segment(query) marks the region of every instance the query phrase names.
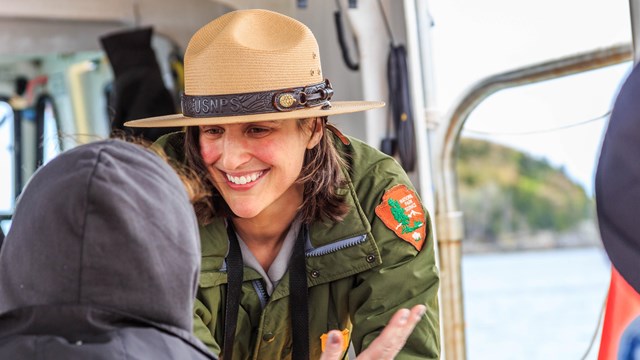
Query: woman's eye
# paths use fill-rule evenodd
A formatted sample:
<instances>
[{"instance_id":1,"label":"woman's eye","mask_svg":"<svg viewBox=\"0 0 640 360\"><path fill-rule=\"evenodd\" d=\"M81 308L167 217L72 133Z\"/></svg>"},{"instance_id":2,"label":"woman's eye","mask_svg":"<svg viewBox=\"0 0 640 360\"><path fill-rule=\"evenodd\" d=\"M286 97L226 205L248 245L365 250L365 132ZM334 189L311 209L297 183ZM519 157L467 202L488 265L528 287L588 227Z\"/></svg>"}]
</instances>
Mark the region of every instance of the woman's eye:
<instances>
[{"instance_id":1,"label":"woman's eye","mask_svg":"<svg viewBox=\"0 0 640 360\"><path fill-rule=\"evenodd\" d=\"M271 129L263 127L251 127L247 129L247 134L255 137L266 136L271 130Z\"/></svg>"},{"instance_id":2,"label":"woman's eye","mask_svg":"<svg viewBox=\"0 0 640 360\"><path fill-rule=\"evenodd\" d=\"M203 132L210 135L219 135L223 133L223 130L220 128L214 127L210 127L212 128L205 128L204 127Z\"/></svg>"}]
</instances>

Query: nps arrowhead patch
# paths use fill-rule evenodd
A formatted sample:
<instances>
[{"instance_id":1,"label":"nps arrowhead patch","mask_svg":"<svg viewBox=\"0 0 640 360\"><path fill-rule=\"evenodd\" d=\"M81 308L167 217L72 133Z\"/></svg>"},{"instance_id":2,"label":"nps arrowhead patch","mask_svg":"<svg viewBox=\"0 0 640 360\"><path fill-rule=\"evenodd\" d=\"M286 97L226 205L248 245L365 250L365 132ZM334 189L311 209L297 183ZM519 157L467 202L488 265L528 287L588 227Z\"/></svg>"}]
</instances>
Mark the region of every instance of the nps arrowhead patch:
<instances>
[{"instance_id":1,"label":"nps arrowhead patch","mask_svg":"<svg viewBox=\"0 0 640 360\"><path fill-rule=\"evenodd\" d=\"M375 212L387 227L393 231L399 237L413 246L420 252L426 240L426 216L423 208L415 192L409 189L404 185L396 185L384 193L381 203L376 207Z\"/></svg>"}]
</instances>

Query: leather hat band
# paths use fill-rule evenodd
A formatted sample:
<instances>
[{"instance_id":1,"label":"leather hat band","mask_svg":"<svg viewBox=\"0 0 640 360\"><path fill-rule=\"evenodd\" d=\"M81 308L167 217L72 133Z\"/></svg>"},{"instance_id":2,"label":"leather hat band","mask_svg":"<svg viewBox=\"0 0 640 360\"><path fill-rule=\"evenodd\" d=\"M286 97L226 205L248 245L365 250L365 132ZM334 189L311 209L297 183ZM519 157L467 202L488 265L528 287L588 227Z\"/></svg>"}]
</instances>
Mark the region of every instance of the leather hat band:
<instances>
[{"instance_id":1,"label":"leather hat band","mask_svg":"<svg viewBox=\"0 0 640 360\"><path fill-rule=\"evenodd\" d=\"M182 95L182 111L184 116L197 118L242 115L247 115L267 113L284 112L312 107L330 108L330 100L334 92L328 78L324 82L303 87L260 92L223 95L204 95L198 96Z\"/></svg>"}]
</instances>

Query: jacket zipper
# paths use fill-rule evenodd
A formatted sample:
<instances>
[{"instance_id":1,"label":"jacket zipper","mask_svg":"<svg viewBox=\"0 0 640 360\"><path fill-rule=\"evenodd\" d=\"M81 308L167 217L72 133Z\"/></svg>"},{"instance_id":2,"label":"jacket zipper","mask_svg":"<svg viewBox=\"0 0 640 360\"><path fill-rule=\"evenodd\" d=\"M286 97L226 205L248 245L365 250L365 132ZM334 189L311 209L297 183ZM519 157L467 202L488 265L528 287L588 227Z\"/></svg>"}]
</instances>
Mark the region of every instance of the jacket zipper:
<instances>
[{"instance_id":1,"label":"jacket zipper","mask_svg":"<svg viewBox=\"0 0 640 360\"><path fill-rule=\"evenodd\" d=\"M322 256L364 243L368 235L364 234L362 235L338 241L317 248L313 248L305 252L305 258L315 257ZM270 298L265 289L261 279L252 280L252 284L257 294L262 307L264 309L269 299ZM227 271L226 260L225 260L220 270L222 273Z\"/></svg>"},{"instance_id":2,"label":"jacket zipper","mask_svg":"<svg viewBox=\"0 0 640 360\"><path fill-rule=\"evenodd\" d=\"M264 309L269 299L269 296L266 291L263 284L261 279L257 279L252 281L253 286L258 296L262 309Z\"/></svg>"},{"instance_id":3,"label":"jacket zipper","mask_svg":"<svg viewBox=\"0 0 640 360\"><path fill-rule=\"evenodd\" d=\"M307 258L321 256L341 250L364 243L366 241L367 235L366 234L342 240L329 244L316 248L311 249L306 251L305 255Z\"/></svg>"}]
</instances>

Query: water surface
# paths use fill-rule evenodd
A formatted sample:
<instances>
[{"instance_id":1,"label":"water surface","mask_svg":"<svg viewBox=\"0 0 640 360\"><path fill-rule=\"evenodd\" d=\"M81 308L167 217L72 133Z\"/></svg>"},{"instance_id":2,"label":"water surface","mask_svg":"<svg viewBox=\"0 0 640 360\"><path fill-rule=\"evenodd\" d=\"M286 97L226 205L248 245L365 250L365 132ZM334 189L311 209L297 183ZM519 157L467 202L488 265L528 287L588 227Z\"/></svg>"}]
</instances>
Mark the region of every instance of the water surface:
<instances>
[{"instance_id":1,"label":"water surface","mask_svg":"<svg viewBox=\"0 0 640 360\"><path fill-rule=\"evenodd\" d=\"M467 359L471 360L526 359L563 360L582 359L596 330L608 287L610 274L610 264L605 252L599 248L578 248L529 252L465 255L463 261L464 308L466 320ZM598 338L587 359L597 359Z\"/></svg>"}]
</instances>

